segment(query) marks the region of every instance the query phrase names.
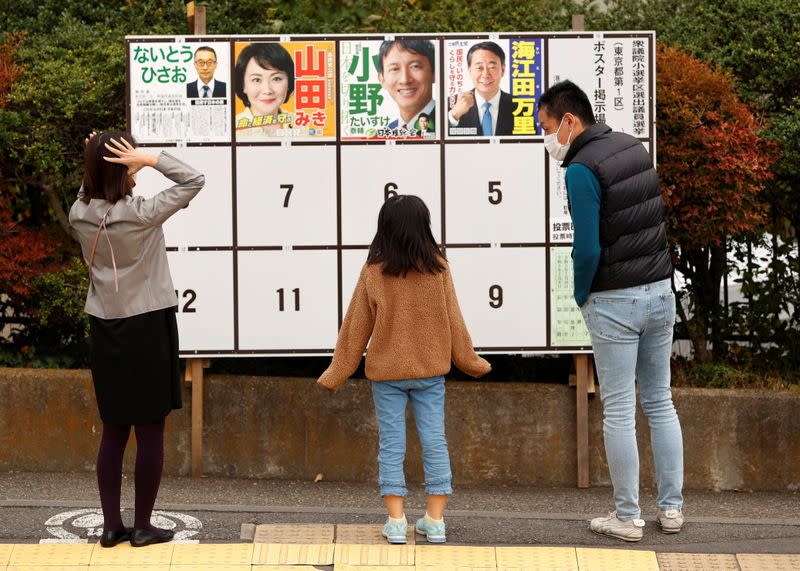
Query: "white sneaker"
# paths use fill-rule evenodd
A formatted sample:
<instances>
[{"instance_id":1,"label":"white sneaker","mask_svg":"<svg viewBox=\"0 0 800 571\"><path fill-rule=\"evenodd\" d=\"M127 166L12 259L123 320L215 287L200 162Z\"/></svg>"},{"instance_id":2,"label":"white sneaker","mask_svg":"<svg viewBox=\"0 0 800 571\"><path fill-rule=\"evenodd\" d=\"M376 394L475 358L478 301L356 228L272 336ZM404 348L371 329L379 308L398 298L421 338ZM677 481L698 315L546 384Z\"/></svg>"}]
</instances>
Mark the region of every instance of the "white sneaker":
<instances>
[{"instance_id":1,"label":"white sneaker","mask_svg":"<svg viewBox=\"0 0 800 571\"><path fill-rule=\"evenodd\" d=\"M590 523L590 529L594 532L599 534L606 535L630 542L636 542L641 540L643 536L643 530L645 523L642 519L635 519L624 521L617 518L616 511L612 511L607 517L600 517L592 519Z\"/></svg>"},{"instance_id":2,"label":"white sneaker","mask_svg":"<svg viewBox=\"0 0 800 571\"><path fill-rule=\"evenodd\" d=\"M680 508L669 508L665 510L659 509L656 519L661 528L661 531L666 534L673 534L677 533L681 530L684 523L684 517Z\"/></svg>"}]
</instances>

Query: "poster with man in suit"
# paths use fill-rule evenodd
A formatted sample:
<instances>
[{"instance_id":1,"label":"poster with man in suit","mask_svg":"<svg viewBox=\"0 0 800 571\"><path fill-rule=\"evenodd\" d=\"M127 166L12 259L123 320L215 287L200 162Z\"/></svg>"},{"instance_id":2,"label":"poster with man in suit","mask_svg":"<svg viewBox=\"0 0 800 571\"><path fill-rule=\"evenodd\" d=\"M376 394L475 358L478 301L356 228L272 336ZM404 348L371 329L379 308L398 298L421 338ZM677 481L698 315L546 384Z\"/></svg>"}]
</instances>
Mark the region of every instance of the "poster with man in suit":
<instances>
[{"instance_id":1,"label":"poster with man in suit","mask_svg":"<svg viewBox=\"0 0 800 571\"><path fill-rule=\"evenodd\" d=\"M132 131L139 143L163 143L167 142L198 143L223 143L231 140L230 101L227 83L230 72L230 43L222 40L189 42L181 38L166 38L158 41L141 41L130 39L128 67L129 80L134 97L130 100L130 122Z\"/></svg>"},{"instance_id":2,"label":"poster with man in suit","mask_svg":"<svg viewBox=\"0 0 800 571\"><path fill-rule=\"evenodd\" d=\"M227 96L227 87L225 82L215 78L215 74L218 62L217 58L217 54L214 48L210 46L205 45L197 48L194 53L194 59L193 63L197 74L197 79L186 84L186 94L187 98L223 98Z\"/></svg>"},{"instance_id":3,"label":"poster with man in suit","mask_svg":"<svg viewBox=\"0 0 800 571\"><path fill-rule=\"evenodd\" d=\"M535 136L540 134L535 121L537 100L542 90L542 67L541 40L537 38L528 39L518 38L495 41L483 40L451 40L446 43L446 88L448 95L448 137L502 137Z\"/></svg>"},{"instance_id":4,"label":"poster with man in suit","mask_svg":"<svg viewBox=\"0 0 800 571\"><path fill-rule=\"evenodd\" d=\"M341 110L342 140L406 140L436 138L436 63L438 55L438 43L428 39L414 37L403 39L341 41L340 81L342 88L342 103ZM423 114L425 127L421 128L419 119Z\"/></svg>"}]
</instances>

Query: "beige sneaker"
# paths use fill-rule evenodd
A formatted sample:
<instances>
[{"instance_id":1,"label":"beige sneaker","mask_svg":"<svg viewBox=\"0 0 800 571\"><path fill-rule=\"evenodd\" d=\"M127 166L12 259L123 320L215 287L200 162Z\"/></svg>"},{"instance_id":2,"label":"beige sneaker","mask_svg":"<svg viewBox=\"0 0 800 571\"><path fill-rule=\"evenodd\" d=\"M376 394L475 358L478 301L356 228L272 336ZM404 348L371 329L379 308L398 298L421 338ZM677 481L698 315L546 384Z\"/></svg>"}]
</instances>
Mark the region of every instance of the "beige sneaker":
<instances>
[{"instance_id":1,"label":"beige sneaker","mask_svg":"<svg viewBox=\"0 0 800 571\"><path fill-rule=\"evenodd\" d=\"M624 521L617 518L615 510L606 517L600 517L592 519L590 523L590 529L594 532L599 534L606 535L630 542L636 542L641 540L643 535L643 529L645 524L642 519L635 519Z\"/></svg>"},{"instance_id":2,"label":"beige sneaker","mask_svg":"<svg viewBox=\"0 0 800 571\"><path fill-rule=\"evenodd\" d=\"M684 523L684 517L680 508L669 508L664 510L659 509L656 519L661 528L661 531L666 534L673 534L677 533L681 530Z\"/></svg>"}]
</instances>

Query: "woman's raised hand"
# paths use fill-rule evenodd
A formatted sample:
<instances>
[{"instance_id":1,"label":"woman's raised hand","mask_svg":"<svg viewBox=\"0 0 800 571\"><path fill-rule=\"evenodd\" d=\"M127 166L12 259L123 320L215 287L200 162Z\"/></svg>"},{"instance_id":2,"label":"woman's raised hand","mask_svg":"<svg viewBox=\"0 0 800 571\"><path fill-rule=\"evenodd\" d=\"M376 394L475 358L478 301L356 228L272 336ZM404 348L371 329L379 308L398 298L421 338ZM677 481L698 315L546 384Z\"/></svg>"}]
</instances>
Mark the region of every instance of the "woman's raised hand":
<instances>
[{"instance_id":1,"label":"woman's raised hand","mask_svg":"<svg viewBox=\"0 0 800 571\"><path fill-rule=\"evenodd\" d=\"M126 165L128 168L128 174L134 174L142 168L146 166L155 166L158 156L152 153L149 153L137 148L133 147L128 141L123 138L119 140L112 138L110 143L105 144L106 149L113 153L117 157L104 157L106 161Z\"/></svg>"}]
</instances>

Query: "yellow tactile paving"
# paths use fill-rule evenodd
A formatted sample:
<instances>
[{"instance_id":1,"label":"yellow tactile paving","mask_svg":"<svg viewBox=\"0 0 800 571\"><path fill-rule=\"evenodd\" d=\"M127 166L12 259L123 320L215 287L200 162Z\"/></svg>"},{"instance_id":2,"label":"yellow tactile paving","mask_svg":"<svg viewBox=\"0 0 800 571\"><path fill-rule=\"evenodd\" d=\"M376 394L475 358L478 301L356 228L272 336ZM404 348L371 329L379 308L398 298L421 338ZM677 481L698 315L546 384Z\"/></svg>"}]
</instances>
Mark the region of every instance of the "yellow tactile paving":
<instances>
[{"instance_id":1,"label":"yellow tactile paving","mask_svg":"<svg viewBox=\"0 0 800 571\"><path fill-rule=\"evenodd\" d=\"M255 565L332 565L334 558L334 544L260 544L255 544L251 562Z\"/></svg>"},{"instance_id":2,"label":"yellow tactile paving","mask_svg":"<svg viewBox=\"0 0 800 571\"><path fill-rule=\"evenodd\" d=\"M276 565L253 565L251 569L253 571L318 571L318 567L303 565L296 566Z\"/></svg>"},{"instance_id":3,"label":"yellow tactile paving","mask_svg":"<svg viewBox=\"0 0 800 571\"><path fill-rule=\"evenodd\" d=\"M181 565L250 565L253 557L253 544L175 544L172 556L172 566Z\"/></svg>"},{"instance_id":4,"label":"yellow tactile paving","mask_svg":"<svg viewBox=\"0 0 800 571\"><path fill-rule=\"evenodd\" d=\"M354 566L409 566L415 564L415 547L410 545L393 545L385 544L381 545L369 544L337 544L335 548L334 561L335 566L343 564Z\"/></svg>"},{"instance_id":5,"label":"yellow tactile paving","mask_svg":"<svg viewBox=\"0 0 800 571\"><path fill-rule=\"evenodd\" d=\"M496 547L496 561L498 571L578 571L577 557L574 548L548 547Z\"/></svg>"},{"instance_id":6,"label":"yellow tactile paving","mask_svg":"<svg viewBox=\"0 0 800 571\"><path fill-rule=\"evenodd\" d=\"M167 543L147 546L146 548L135 548L127 544L120 544L112 548L104 548L96 543L90 561L90 566L107 565L115 566L124 565L164 565L169 566L172 560L173 552L176 544Z\"/></svg>"},{"instance_id":7,"label":"yellow tactile paving","mask_svg":"<svg viewBox=\"0 0 800 571\"><path fill-rule=\"evenodd\" d=\"M334 543L334 525L330 524L264 524L256 526L253 543L292 544Z\"/></svg>"},{"instance_id":8,"label":"yellow tactile paving","mask_svg":"<svg viewBox=\"0 0 800 571\"><path fill-rule=\"evenodd\" d=\"M334 564L334 571L416 571L416 567L414 566L357 566L345 564Z\"/></svg>"},{"instance_id":9,"label":"yellow tactile paving","mask_svg":"<svg viewBox=\"0 0 800 571\"><path fill-rule=\"evenodd\" d=\"M14 546L13 544L0 544L0 569L4 568L7 564Z\"/></svg>"},{"instance_id":10,"label":"yellow tactile paving","mask_svg":"<svg viewBox=\"0 0 800 571\"><path fill-rule=\"evenodd\" d=\"M737 554L736 557L742 571L796 571L800 570L800 554Z\"/></svg>"},{"instance_id":11,"label":"yellow tactile paving","mask_svg":"<svg viewBox=\"0 0 800 571\"><path fill-rule=\"evenodd\" d=\"M418 569L428 567L439 569L496 569L495 547L447 546L416 545L415 550L415 564Z\"/></svg>"},{"instance_id":12,"label":"yellow tactile paving","mask_svg":"<svg viewBox=\"0 0 800 571\"><path fill-rule=\"evenodd\" d=\"M172 565L169 567L169 571L251 571L251 565L219 564L215 565L201 564L196 564L192 565ZM131 571L138 571L138 568L134 567ZM94 571L91 566L88 571Z\"/></svg>"},{"instance_id":13,"label":"yellow tactile paving","mask_svg":"<svg viewBox=\"0 0 800 571\"><path fill-rule=\"evenodd\" d=\"M8 562L9 566L15 565L74 566L81 565L88 566L94 546L90 544L15 544Z\"/></svg>"},{"instance_id":14,"label":"yellow tactile paving","mask_svg":"<svg viewBox=\"0 0 800 571\"><path fill-rule=\"evenodd\" d=\"M386 540L382 535L383 525L379 524L342 524L336 526L336 543L349 544L387 544ZM413 525L409 525L407 535L407 544L411 545L415 544L415 533Z\"/></svg>"},{"instance_id":15,"label":"yellow tactile paving","mask_svg":"<svg viewBox=\"0 0 800 571\"><path fill-rule=\"evenodd\" d=\"M656 553L660 571L739 571L740 568L736 560L736 556L732 554L710 554L688 553Z\"/></svg>"},{"instance_id":16,"label":"yellow tactile paving","mask_svg":"<svg viewBox=\"0 0 800 571\"><path fill-rule=\"evenodd\" d=\"M7 567L1 567L7 571L89 571L90 567L87 565L10 565Z\"/></svg>"},{"instance_id":17,"label":"yellow tactile paving","mask_svg":"<svg viewBox=\"0 0 800 571\"><path fill-rule=\"evenodd\" d=\"M579 571L659 571L656 555L654 551L640 551L613 549L589 548L576 548Z\"/></svg>"},{"instance_id":18,"label":"yellow tactile paving","mask_svg":"<svg viewBox=\"0 0 800 571\"><path fill-rule=\"evenodd\" d=\"M141 571L170 571L171 567L170 564L153 564L139 565L128 563L121 565L113 565L107 564L95 565L91 565L88 567L88 571L126 571L130 570Z\"/></svg>"}]
</instances>

